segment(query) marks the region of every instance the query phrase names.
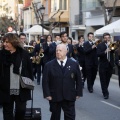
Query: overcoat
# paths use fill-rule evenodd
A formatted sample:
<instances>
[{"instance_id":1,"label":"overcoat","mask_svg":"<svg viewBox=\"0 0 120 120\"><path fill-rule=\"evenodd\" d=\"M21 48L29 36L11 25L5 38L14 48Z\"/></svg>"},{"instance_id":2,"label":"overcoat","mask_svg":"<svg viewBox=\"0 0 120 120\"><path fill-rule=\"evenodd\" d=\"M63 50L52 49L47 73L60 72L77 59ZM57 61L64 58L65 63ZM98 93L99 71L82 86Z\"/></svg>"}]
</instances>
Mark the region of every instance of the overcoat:
<instances>
[{"instance_id":1,"label":"overcoat","mask_svg":"<svg viewBox=\"0 0 120 120\"><path fill-rule=\"evenodd\" d=\"M74 101L76 100L76 96L82 96L82 87L81 76L79 67L78 63L68 58L67 57L67 61L65 66L65 70L63 73L59 64L58 63L57 59L55 59L47 63L45 66L43 74L43 79L42 83L43 89L43 93L45 98L49 96L52 96L52 101L54 102L58 102L64 100Z\"/></svg>"},{"instance_id":2,"label":"overcoat","mask_svg":"<svg viewBox=\"0 0 120 120\"><path fill-rule=\"evenodd\" d=\"M10 70L11 60L11 56L10 52L7 51L3 49L3 50L0 51L0 103L9 103L10 101ZM18 75L20 71L20 69L19 69L21 62L22 59L22 66L21 75L27 77L31 78L33 80L32 66L31 63L29 53L25 50L21 48L17 48L17 53L16 57L14 61L16 66L18 67L13 69L13 71L17 72ZM24 89L20 87L20 98L22 101L26 101L30 99L31 99L31 91L28 89Z\"/></svg>"}]
</instances>

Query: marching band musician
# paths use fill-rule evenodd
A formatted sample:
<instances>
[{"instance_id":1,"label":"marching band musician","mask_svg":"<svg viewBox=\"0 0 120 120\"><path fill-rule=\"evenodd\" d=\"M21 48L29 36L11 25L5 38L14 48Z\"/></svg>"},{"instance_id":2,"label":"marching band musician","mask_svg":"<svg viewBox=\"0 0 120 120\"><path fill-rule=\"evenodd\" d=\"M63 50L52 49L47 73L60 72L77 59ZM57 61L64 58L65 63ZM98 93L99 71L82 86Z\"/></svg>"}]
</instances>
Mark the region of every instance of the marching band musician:
<instances>
[{"instance_id":1,"label":"marching band musician","mask_svg":"<svg viewBox=\"0 0 120 120\"><path fill-rule=\"evenodd\" d=\"M82 71L83 77L82 75L83 78L83 82L82 80L83 84L83 88L84 86L84 84L86 77L85 62L85 53L83 43L84 45L84 37L85 36L82 35L78 36L78 42L80 42L76 45L77 51L77 58L81 67L82 67Z\"/></svg>"},{"instance_id":2,"label":"marching band musician","mask_svg":"<svg viewBox=\"0 0 120 120\"><path fill-rule=\"evenodd\" d=\"M52 59L56 58L56 46L61 43L60 35L58 34L56 34L55 37L54 41L50 44L49 48L50 60L54 60Z\"/></svg>"},{"instance_id":3,"label":"marching band musician","mask_svg":"<svg viewBox=\"0 0 120 120\"><path fill-rule=\"evenodd\" d=\"M26 42L26 34L24 33L20 33L19 36L20 40L23 44L24 45L28 44Z\"/></svg>"},{"instance_id":4,"label":"marching band musician","mask_svg":"<svg viewBox=\"0 0 120 120\"><path fill-rule=\"evenodd\" d=\"M73 57L75 57L73 49L73 45L72 44L68 44L68 40L67 42L68 38L67 32L64 31L60 33L61 41L62 41L61 44L65 44L67 48L68 52L67 51L67 56L68 58Z\"/></svg>"},{"instance_id":5,"label":"marching band musician","mask_svg":"<svg viewBox=\"0 0 120 120\"><path fill-rule=\"evenodd\" d=\"M43 60L43 67L44 69L44 65L48 62L50 61L50 57L49 48L52 43L52 36L51 35L47 35L44 43L43 44L44 55Z\"/></svg>"},{"instance_id":6,"label":"marching band musician","mask_svg":"<svg viewBox=\"0 0 120 120\"><path fill-rule=\"evenodd\" d=\"M94 82L96 78L98 66L98 62L97 53L96 45L94 43L93 45L94 36L92 32L89 32L87 36L88 36L88 41L87 41L83 44L85 53L85 65L86 71L87 83L88 91L91 93L93 93L93 88Z\"/></svg>"},{"instance_id":7,"label":"marching band musician","mask_svg":"<svg viewBox=\"0 0 120 120\"><path fill-rule=\"evenodd\" d=\"M115 52L115 64L117 65L118 69L118 74L119 86L120 88L120 42L119 40L118 47L118 48Z\"/></svg>"},{"instance_id":8,"label":"marching band musician","mask_svg":"<svg viewBox=\"0 0 120 120\"><path fill-rule=\"evenodd\" d=\"M97 54L99 58L99 72L101 87L104 98L104 99L108 99L109 97L109 92L108 90L110 79L112 75L114 63L114 60L113 55L114 51L111 51L109 47L108 48L111 39L110 38L110 34L108 33L104 33L103 36L103 43L102 41L99 45L98 43L97 50Z\"/></svg>"},{"instance_id":9,"label":"marching band musician","mask_svg":"<svg viewBox=\"0 0 120 120\"><path fill-rule=\"evenodd\" d=\"M43 57L40 57L40 53L44 53L43 46L44 45L40 42L39 44L36 44L34 49L33 53L35 57L35 60L40 62L36 62L37 64L36 63L37 75L37 85L40 85L41 75L41 71L42 73L41 67L43 70ZM39 59L40 59L40 60L39 61Z\"/></svg>"}]
</instances>

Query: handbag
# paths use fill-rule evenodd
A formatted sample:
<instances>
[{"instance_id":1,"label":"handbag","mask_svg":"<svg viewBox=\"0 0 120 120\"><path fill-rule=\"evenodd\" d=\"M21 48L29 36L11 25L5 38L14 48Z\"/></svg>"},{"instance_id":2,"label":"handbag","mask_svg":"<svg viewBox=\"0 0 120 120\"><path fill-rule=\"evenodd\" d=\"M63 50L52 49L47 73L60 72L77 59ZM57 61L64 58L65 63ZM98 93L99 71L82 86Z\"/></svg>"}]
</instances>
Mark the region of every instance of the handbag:
<instances>
[{"instance_id":1,"label":"handbag","mask_svg":"<svg viewBox=\"0 0 120 120\"><path fill-rule=\"evenodd\" d=\"M35 86L34 82L29 78L28 77L24 77L20 75L20 84L22 88L24 88L28 89L33 90Z\"/></svg>"},{"instance_id":2,"label":"handbag","mask_svg":"<svg viewBox=\"0 0 120 120\"><path fill-rule=\"evenodd\" d=\"M24 88L28 89L33 90L35 86L34 82L29 78L27 77L21 76L21 72L20 73L20 84L22 88ZM20 70L21 71L22 71L22 63L21 61Z\"/></svg>"}]
</instances>

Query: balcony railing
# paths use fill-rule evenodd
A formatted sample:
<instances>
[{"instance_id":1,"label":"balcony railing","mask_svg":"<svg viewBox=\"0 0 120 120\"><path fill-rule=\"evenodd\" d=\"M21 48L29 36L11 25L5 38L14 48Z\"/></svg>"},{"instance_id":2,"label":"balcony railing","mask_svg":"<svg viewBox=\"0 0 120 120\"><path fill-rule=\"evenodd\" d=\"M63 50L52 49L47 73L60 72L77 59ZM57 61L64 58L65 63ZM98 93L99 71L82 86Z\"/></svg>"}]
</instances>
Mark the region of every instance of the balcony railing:
<instances>
[{"instance_id":1,"label":"balcony railing","mask_svg":"<svg viewBox=\"0 0 120 120\"><path fill-rule=\"evenodd\" d=\"M89 1L83 1L82 4L82 11L90 11L95 10L101 8L101 7L100 3L96 0L93 0Z\"/></svg>"}]
</instances>

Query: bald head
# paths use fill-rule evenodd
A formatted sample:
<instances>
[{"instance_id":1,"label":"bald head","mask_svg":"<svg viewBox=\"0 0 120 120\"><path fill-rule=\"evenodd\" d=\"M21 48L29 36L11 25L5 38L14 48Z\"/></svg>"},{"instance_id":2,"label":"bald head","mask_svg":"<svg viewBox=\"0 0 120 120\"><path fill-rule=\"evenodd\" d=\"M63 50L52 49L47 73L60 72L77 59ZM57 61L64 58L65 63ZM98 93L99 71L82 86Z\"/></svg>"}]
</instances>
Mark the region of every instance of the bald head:
<instances>
[{"instance_id":1,"label":"bald head","mask_svg":"<svg viewBox=\"0 0 120 120\"><path fill-rule=\"evenodd\" d=\"M62 44L58 44L60 45L57 45L56 50L56 56L58 60L64 60L66 57L67 53L67 49L66 45Z\"/></svg>"}]
</instances>

